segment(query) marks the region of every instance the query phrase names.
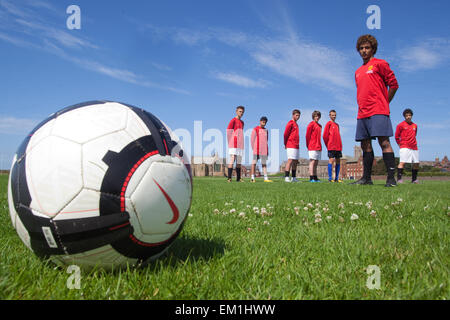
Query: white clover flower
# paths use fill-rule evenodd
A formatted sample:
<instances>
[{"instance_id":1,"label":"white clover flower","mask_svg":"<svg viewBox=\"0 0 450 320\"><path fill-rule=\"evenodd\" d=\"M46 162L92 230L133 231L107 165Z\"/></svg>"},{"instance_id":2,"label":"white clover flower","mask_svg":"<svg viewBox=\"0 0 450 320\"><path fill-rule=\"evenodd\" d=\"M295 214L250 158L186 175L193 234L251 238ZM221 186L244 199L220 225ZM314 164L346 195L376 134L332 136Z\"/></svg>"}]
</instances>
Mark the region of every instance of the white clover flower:
<instances>
[{"instance_id":1,"label":"white clover flower","mask_svg":"<svg viewBox=\"0 0 450 320\"><path fill-rule=\"evenodd\" d=\"M309 208L313 208L313 205L310 203L308 203L307 206Z\"/></svg>"},{"instance_id":2,"label":"white clover flower","mask_svg":"<svg viewBox=\"0 0 450 320\"><path fill-rule=\"evenodd\" d=\"M377 215L375 210L371 210L370 214L372 217L376 217L376 215Z\"/></svg>"},{"instance_id":3,"label":"white clover flower","mask_svg":"<svg viewBox=\"0 0 450 320\"><path fill-rule=\"evenodd\" d=\"M389 207L387 204L385 207L384 205L384 209L387 209L385 210L389 209Z\"/></svg>"},{"instance_id":4,"label":"white clover flower","mask_svg":"<svg viewBox=\"0 0 450 320\"><path fill-rule=\"evenodd\" d=\"M304 211L308 211L308 207L304 207L303 209Z\"/></svg>"},{"instance_id":5,"label":"white clover flower","mask_svg":"<svg viewBox=\"0 0 450 320\"><path fill-rule=\"evenodd\" d=\"M259 208L257 207L253 207L253 211L256 211L254 212L259 211Z\"/></svg>"},{"instance_id":6,"label":"white clover flower","mask_svg":"<svg viewBox=\"0 0 450 320\"><path fill-rule=\"evenodd\" d=\"M320 217L315 218L315 221L313 222L318 223L322 222L322 219Z\"/></svg>"},{"instance_id":7,"label":"white clover flower","mask_svg":"<svg viewBox=\"0 0 450 320\"><path fill-rule=\"evenodd\" d=\"M240 204L243 204L245 202L242 200L241 199Z\"/></svg>"},{"instance_id":8,"label":"white clover flower","mask_svg":"<svg viewBox=\"0 0 450 320\"><path fill-rule=\"evenodd\" d=\"M265 225L269 225L270 224L269 221L267 221L267 220L262 223Z\"/></svg>"},{"instance_id":9,"label":"white clover flower","mask_svg":"<svg viewBox=\"0 0 450 320\"><path fill-rule=\"evenodd\" d=\"M429 209L429 205L427 205L424 207L424 211L428 210Z\"/></svg>"},{"instance_id":10,"label":"white clover flower","mask_svg":"<svg viewBox=\"0 0 450 320\"><path fill-rule=\"evenodd\" d=\"M331 220L332 218L332 216L327 216L326 218L327 220Z\"/></svg>"},{"instance_id":11,"label":"white clover flower","mask_svg":"<svg viewBox=\"0 0 450 320\"><path fill-rule=\"evenodd\" d=\"M320 213L317 213L313 216L317 219L318 218L321 218L322 217Z\"/></svg>"},{"instance_id":12,"label":"white clover flower","mask_svg":"<svg viewBox=\"0 0 450 320\"><path fill-rule=\"evenodd\" d=\"M328 212L329 210L329 208L327 207L325 207L322 209L324 213Z\"/></svg>"},{"instance_id":13,"label":"white clover flower","mask_svg":"<svg viewBox=\"0 0 450 320\"><path fill-rule=\"evenodd\" d=\"M225 202L225 206L227 206L231 205L231 203Z\"/></svg>"},{"instance_id":14,"label":"white clover flower","mask_svg":"<svg viewBox=\"0 0 450 320\"><path fill-rule=\"evenodd\" d=\"M345 222L344 218L340 216L338 217L340 218L338 218L340 222L343 222L341 223Z\"/></svg>"},{"instance_id":15,"label":"white clover flower","mask_svg":"<svg viewBox=\"0 0 450 320\"><path fill-rule=\"evenodd\" d=\"M320 207L322 205L320 203L316 203L315 205L316 207Z\"/></svg>"},{"instance_id":16,"label":"white clover flower","mask_svg":"<svg viewBox=\"0 0 450 320\"><path fill-rule=\"evenodd\" d=\"M189 217L193 217L193 214L191 213L188 214Z\"/></svg>"},{"instance_id":17,"label":"white clover flower","mask_svg":"<svg viewBox=\"0 0 450 320\"><path fill-rule=\"evenodd\" d=\"M221 212L217 209L214 209L213 213L215 214L219 214Z\"/></svg>"},{"instance_id":18,"label":"white clover flower","mask_svg":"<svg viewBox=\"0 0 450 320\"><path fill-rule=\"evenodd\" d=\"M397 198L398 203L399 202L402 202L404 200L401 198Z\"/></svg>"},{"instance_id":19,"label":"white clover flower","mask_svg":"<svg viewBox=\"0 0 450 320\"><path fill-rule=\"evenodd\" d=\"M251 206L250 205L246 205L246 208L251 208Z\"/></svg>"},{"instance_id":20,"label":"white clover flower","mask_svg":"<svg viewBox=\"0 0 450 320\"><path fill-rule=\"evenodd\" d=\"M236 211L236 209L232 208L230 211L230 213L235 213Z\"/></svg>"},{"instance_id":21,"label":"white clover flower","mask_svg":"<svg viewBox=\"0 0 450 320\"><path fill-rule=\"evenodd\" d=\"M242 218L245 217L245 212L240 212L238 216Z\"/></svg>"},{"instance_id":22,"label":"white clover flower","mask_svg":"<svg viewBox=\"0 0 450 320\"><path fill-rule=\"evenodd\" d=\"M354 213L352 214L350 219L353 221L359 219L359 216L356 214Z\"/></svg>"},{"instance_id":23,"label":"white clover flower","mask_svg":"<svg viewBox=\"0 0 450 320\"><path fill-rule=\"evenodd\" d=\"M353 204L353 201L350 201L347 203L352 204Z\"/></svg>"},{"instance_id":24,"label":"white clover flower","mask_svg":"<svg viewBox=\"0 0 450 320\"><path fill-rule=\"evenodd\" d=\"M338 206L339 209L343 209L344 207L344 203L340 203Z\"/></svg>"}]
</instances>

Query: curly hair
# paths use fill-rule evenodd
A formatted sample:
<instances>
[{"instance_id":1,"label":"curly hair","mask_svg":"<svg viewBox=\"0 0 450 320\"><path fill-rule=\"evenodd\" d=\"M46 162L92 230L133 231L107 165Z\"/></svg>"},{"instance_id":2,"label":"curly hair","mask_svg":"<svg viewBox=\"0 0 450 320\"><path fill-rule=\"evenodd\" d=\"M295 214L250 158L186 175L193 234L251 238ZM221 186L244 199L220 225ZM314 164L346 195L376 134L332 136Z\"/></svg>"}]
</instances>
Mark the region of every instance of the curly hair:
<instances>
[{"instance_id":1,"label":"curly hair","mask_svg":"<svg viewBox=\"0 0 450 320\"><path fill-rule=\"evenodd\" d=\"M412 117L413 115L413 111L409 108L408 108L404 110L403 113L404 118L406 115L407 114L411 114Z\"/></svg>"},{"instance_id":2,"label":"curly hair","mask_svg":"<svg viewBox=\"0 0 450 320\"><path fill-rule=\"evenodd\" d=\"M361 45L365 43L369 43L373 49L373 53L374 55L377 51L378 43L375 37L369 34L367 34L359 37L356 44L356 49L359 53L359 49Z\"/></svg>"}]
</instances>

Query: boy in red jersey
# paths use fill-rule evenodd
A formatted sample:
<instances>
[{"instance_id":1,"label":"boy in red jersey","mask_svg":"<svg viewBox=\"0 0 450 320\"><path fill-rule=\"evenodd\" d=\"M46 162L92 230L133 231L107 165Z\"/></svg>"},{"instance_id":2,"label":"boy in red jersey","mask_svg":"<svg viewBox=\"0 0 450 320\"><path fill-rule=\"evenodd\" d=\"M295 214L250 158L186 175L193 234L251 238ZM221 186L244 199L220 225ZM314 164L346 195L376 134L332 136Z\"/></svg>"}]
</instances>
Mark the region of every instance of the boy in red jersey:
<instances>
[{"instance_id":1,"label":"boy in red jersey","mask_svg":"<svg viewBox=\"0 0 450 320\"><path fill-rule=\"evenodd\" d=\"M313 111L312 116L313 121L311 121L307 127L306 136L306 145L308 149L309 157L310 161L309 166L310 182L320 182L317 176L317 168L319 160L321 160L321 152L322 148L321 143L321 136L322 126L318 122L321 117L320 111Z\"/></svg>"},{"instance_id":2,"label":"boy in red jersey","mask_svg":"<svg viewBox=\"0 0 450 320\"><path fill-rule=\"evenodd\" d=\"M417 133L417 125L412 122L413 111L409 108L404 110L403 115L406 120L398 124L396 128L395 137L396 141L400 148L400 162L398 166L397 177L399 183L403 183L402 176L405 163L412 163L412 183L418 183L417 176L419 168L419 154L416 137Z\"/></svg>"},{"instance_id":3,"label":"boy in red jersey","mask_svg":"<svg viewBox=\"0 0 450 320\"><path fill-rule=\"evenodd\" d=\"M328 151L329 162L328 165L328 170L329 182L343 182L339 179L340 167L340 159L342 156L342 143L340 134L339 125L335 122L336 116L336 111L334 110L329 111L330 120L325 126L323 135L323 139ZM333 164L335 164L335 180L332 179L332 174Z\"/></svg>"},{"instance_id":4,"label":"boy in red jersey","mask_svg":"<svg viewBox=\"0 0 450 320\"><path fill-rule=\"evenodd\" d=\"M285 182L298 182L296 175L296 170L299 158L299 130L297 122L301 116L300 110L294 109L292 112L292 118L287 124L285 128L284 137L284 144L287 154L287 160L285 168ZM292 171L292 180L290 180L289 175L290 171Z\"/></svg>"},{"instance_id":5,"label":"boy in red jersey","mask_svg":"<svg viewBox=\"0 0 450 320\"><path fill-rule=\"evenodd\" d=\"M246 109L242 106L238 106L236 109L236 115L229 123L227 130L227 137L230 159L228 166L228 177L227 181L231 183L232 175L233 165L236 160L236 170L237 182L241 182L241 165L243 153L244 145L244 135L243 133L244 123L241 119Z\"/></svg>"},{"instance_id":6,"label":"boy in red jersey","mask_svg":"<svg viewBox=\"0 0 450 320\"><path fill-rule=\"evenodd\" d=\"M363 65L355 71L355 80L357 88L357 97L358 107L357 126L355 140L361 142L361 147L363 151L363 163L364 173L362 178L352 184L367 185L372 185L371 174L374 158L374 154L371 140L377 138L383 154L383 159L388 173L385 187L391 187L396 186L395 175L395 159L393 150L390 143L389 138L393 136L393 131L390 119L390 113L389 104L392 100L399 86L395 76L388 63L385 60L374 58L378 45L376 38L371 35L363 35L357 40L356 48L363 60Z\"/></svg>"},{"instance_id":7,"label":"boy in red jersey","mask_svg":"<svg viewBox=\"0 0 450 320\"><path fill-rule=\"evenodd\" d=\"M266 164L268 156L268 132L265 127L267 123L267 117L263 116L260 120L260 124L254 128L253 128L251 136L251 142L253 153L253 158L251 168L251 182L255 182L255 172L257 161L261 160L262 167L264 176L264 182L274 182L268 179L267 170L267 164Z\"/></svg>"}]
</instances>

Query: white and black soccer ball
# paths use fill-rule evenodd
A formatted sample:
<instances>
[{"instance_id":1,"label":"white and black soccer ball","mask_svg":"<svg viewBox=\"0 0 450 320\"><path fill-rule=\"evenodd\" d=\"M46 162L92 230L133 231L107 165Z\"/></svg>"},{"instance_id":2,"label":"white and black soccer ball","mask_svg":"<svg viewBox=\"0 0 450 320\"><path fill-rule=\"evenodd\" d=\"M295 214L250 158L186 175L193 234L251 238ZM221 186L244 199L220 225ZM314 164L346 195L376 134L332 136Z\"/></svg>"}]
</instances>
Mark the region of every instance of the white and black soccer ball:
<instances>
[{"instance_id":1,"label":"white and black soccer ball","mask_svg":"<svg viewBox=\"0 0 450 320\"><path fill-rule=\"evenodd\" d=\"M163 122L147 111L127 104L108 101L93 101L68 107L53 114L37 126L22 143L13 159L8 188L8 200L12 223L23 242L38 256L51 259L59 264L75 264L81 266L121 267L128 264L132 265L158 257L172 244L183 228L192 201L192 178L188 156L184 154L179 140Z\"/></svg>"}]
</instances>

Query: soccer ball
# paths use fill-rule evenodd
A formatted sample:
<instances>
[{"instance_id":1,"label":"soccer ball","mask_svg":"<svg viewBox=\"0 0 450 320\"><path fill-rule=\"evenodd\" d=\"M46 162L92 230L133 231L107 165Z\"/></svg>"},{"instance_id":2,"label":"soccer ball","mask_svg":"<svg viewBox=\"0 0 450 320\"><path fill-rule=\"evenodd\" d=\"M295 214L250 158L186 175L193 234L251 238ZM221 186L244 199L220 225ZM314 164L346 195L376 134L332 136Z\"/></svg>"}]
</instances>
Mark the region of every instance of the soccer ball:
<instances>
[{"instance_id":1,"label":"soccer ball","mask_svg":"<svg viewBox=\"0 0 450 320\"><path fill-rule=\"evenodd\" d=\"M37 126L22 143L13 159L8 186L8 201L12 223L22 241L39 257L48 258L60 265L74 264L80 266L121 267L138 264L158 257L166 251L182 230L190 208L192 197L192 181L190 164L177 136L159 119L145 110L126 104L108 101L93 101L68 107L53 114Z\"/></svg>"}]
</instances>

